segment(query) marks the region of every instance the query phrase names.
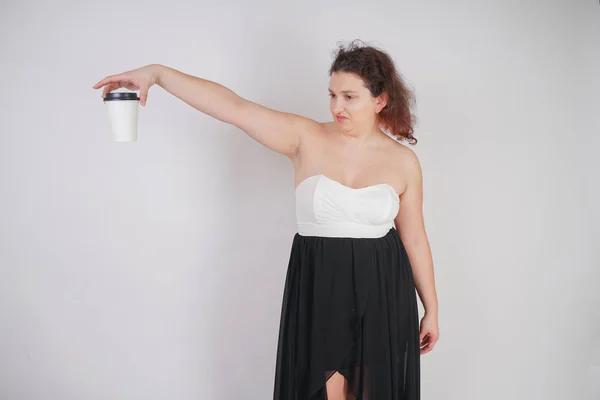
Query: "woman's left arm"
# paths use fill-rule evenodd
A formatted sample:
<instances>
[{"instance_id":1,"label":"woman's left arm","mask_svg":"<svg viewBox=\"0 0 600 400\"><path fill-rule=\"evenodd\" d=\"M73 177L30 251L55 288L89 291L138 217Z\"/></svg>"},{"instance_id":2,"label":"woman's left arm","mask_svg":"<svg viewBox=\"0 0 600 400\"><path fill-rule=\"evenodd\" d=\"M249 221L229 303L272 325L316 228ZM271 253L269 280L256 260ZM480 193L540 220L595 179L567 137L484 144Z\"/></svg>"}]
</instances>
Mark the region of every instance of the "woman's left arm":
<instances>
[{"instance_id":1,"label":"woman's left arm","mask_svg":"<svg viewBox=\"0 0 600 400\"><path fill-rule=\"evenodd\" d=\"M408 157L403 157L404 162L402 166L403 174L406 178L406 189L400 196L400 210L395 220L395 224L407 252L413 273L416 288L426 313L421 324L427 323L426 329L422 329L421 341L425 335L430 335L429 340L433 339L433 343L429 342L430 347L433 347L439 336L438 327L438 302L435 283L433 263L431 251L425 228L422 208L423 200L422 170L417 156L412 149L407 148Z\"/></svg>"}]
</instances>

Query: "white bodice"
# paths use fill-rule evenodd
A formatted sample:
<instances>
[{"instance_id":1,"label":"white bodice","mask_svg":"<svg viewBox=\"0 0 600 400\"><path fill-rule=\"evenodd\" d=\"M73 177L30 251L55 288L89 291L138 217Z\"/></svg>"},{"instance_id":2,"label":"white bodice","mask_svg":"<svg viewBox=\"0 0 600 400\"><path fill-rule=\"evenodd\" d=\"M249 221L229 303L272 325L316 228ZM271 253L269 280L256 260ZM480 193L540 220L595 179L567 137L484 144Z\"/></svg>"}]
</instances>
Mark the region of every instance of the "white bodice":
<instances>
[{"instance_id":1,"label":"white bodice","mask_svg":"<svg viewBox=\"0 0 600 400\"><path fill-rule=\"evenodd\" d=\"M359 188L351 188L321 174L308 177L299 184L295 190L296 206L296 216L298 233L303 236L374 238L383 237L394 225L394 220L399 210L399 195L391 185L385 183Z\"/></svg>"}]
</instances>

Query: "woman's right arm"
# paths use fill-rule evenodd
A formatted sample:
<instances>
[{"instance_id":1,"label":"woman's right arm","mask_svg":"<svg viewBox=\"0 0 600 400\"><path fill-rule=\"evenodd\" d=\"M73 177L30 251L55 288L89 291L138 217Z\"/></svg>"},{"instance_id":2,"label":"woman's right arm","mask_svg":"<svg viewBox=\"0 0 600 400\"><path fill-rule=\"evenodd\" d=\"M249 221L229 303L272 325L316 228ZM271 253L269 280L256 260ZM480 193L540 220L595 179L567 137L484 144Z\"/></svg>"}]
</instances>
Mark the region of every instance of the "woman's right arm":
<instances>
[{"instance_id":1,"label":"woman's right arm","mask_svg":"<svg viewBox=\"0 0 600 400\"><path fill-rule=\"evenodd\" d=\"M107 85L103 94L120 87L125 87L135 90L140 90L141 102L144 106L149 88L154 84L160 86L168 92L198 110L219 120L236 126L260 143L272 150L292 158L297 155L302 137L305 133L317 128L318 122L295 114L277 111L245 99L241 97L226 87L215 82L186 74L166 66L153 64L139 69L108 77L96 84L93 88L97 88Z\"/></svg>"}]
</instances>

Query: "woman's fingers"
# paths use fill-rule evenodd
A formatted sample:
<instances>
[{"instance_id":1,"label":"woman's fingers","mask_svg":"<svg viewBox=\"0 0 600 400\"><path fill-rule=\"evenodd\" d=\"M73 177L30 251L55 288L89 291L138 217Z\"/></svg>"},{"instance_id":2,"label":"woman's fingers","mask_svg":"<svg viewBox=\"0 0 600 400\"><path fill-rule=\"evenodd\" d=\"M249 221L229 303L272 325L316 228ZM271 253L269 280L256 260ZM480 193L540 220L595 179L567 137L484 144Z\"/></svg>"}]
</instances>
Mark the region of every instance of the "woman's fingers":
<instances>
[{"instance_id":1,"label":"woman's fingers","mask_svg":"<svg viewBox=\"0 0 600 400\"><path fill-rule=\"evenodd\" d=\"M430 343L424 347L423 346L420 350L420 355L423 355L431 351L432 349L431 343Z\"/></svg>"},{"instance_id":2,"label":"woman's fingers","mask_svg":"<svg viewBox=\"0 0 600 400\"><path fill-rule=\"evenodd\" d=\"M124 74L109 76L100 81L93 86L94 90L100 88L104 86L111 85L112 88L116 85L117 88L121 87L125 87L131 90L138 90L139 86L133 77Z\"/></svg>"},{"instance_id":3,"label":"woman's fingers","mask_svg":"<svg viewBox=\"0 0 600 400\"><path fill-rule=\"evenodd\" d=\"M104 86L102 97L103 99L109 93L122 87L126 88L133 91L141 89L139 84L129 77L121 75L107 77L93 86L96 89L100 88ZM147 96L147 89L146 91L146 98ZM144 102L145 105L145 99Z\"/></svg>"},{"instance_id":4,"label":"woman's fingers","mask_svg":"<svg viewBox=\"0 0 600 400\"><path fill-rule=\"evenodd\" d=\"M429 336L425 333L421 333L420 336L420 341L419 339L420 346L423 346L429 342Z\"/></svg>"},{"instance_id":5,"label":"woman's fingers","mask_svg":"<svg viewBox=\"0 0 600 400\"><path fill-rule=\"evenodd\" d=\"M420 353L421 355L426 353L430 350L428 349L431 344L431 341L430 341L428 336L426 336L420 343Z\"/></svg>"},{"instance_id":6,"label":"woman's fingers","mask_svg":"<svg viewBox=\"0 0 600 400\"><path fill-rule=\"evenodd\" d=\"M422 355L427 353L431 351L434 347L437 342L437 340L428 335L427 335L424 340L425 341L421 342L420 349L420 354Z\"/></svg>"},{"instance_id":7,"label":"woman's fingers","mask_svg":"<svg viewBox=\"0 0 600 400\"><path fill-rule=\"evenodd\" d=\"M152 76L148 76L148 71L152 72L145 67L139 69L119 74L108 76L97 83L92 88L97 89L104 87L102 95L104 99L108 93L122 87L126 88L132 91L140 90L140 104L144 107L146 105L149 89L155 82L151 81Z\"/></svg>"},{"instance_id":8,"label":"woman's fingers","mask_svg":"<svg viewBox=\"0 0 600 400\"><path fill-rule=\"evenodd\" d=\"M106 96L108 93L121 87L119 82L115 83L110 83L105 86L102 94L102 98L106 97Z\"/></svg>"},{"instance_id":9,"label":"woman's fingers","mask_svg":"<svg viewBox=\"0 0 600 400\"><path fill-rule=\"evenodd\" d=\"M141 88L134 82L130 82L126 81L124 85L124 87L125 87L130 90L138 90ZM123 86L123 83L122 84Z\"/></svg>"},{"instance_id":10,"label":"woman's fingers","mask_svg":"<svg viewBox=\"0 0 600 400\"><path fill-rule=\"evenodd\" d=\"M120 75L113 75L105 78L100 81L93 86L94 89L98 89L108 84L117 82L122 79L118 76Z\"/></svg>"},{"instance_id":11,"label":"woman's fingers","mask_svg":"<svg viewBox=\"0 0 600 400\"><path fill-rule=\"evenodd\" d=\"M140 104L145 107L146 105L147 98L149 89L147 86L143 85L140 88Z\"/></svg>"},{"instance_id":12,"label":"woman's fingers","mask_svg":"<svg viewBox=\"0 0 600 400\"><path fill-rule=\"evenodd\" d=\"M420 331L419 343L423 344L425 338L427 334L427 332L423 330Z\"/></svg>"}]
</instances>

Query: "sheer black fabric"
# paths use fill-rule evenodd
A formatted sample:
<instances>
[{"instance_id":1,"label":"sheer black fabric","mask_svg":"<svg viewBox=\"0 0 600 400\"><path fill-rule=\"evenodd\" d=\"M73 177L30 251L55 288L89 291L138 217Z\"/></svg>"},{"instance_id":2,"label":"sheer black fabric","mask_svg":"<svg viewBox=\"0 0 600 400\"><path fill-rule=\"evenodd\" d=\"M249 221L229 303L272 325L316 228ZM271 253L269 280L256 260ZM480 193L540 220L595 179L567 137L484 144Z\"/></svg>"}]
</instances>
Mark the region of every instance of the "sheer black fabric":
<instances>
[{"instance_id":1,"label":"sheer black fabric","mask_svg":"<svg viewBox=\"0 0 600 400\"><path fill-rule=\"evenodd\" d=\"M274 400L327 400L326 381L337 371L348 380L348 387L357 400L419 400L420 394L419 320L415 287L411 268L404 246L396 229L392 228L383 238L360 238L305 236L295 234L291 251L283 295L274 387Z\"/></svg>"}]
</instances>

